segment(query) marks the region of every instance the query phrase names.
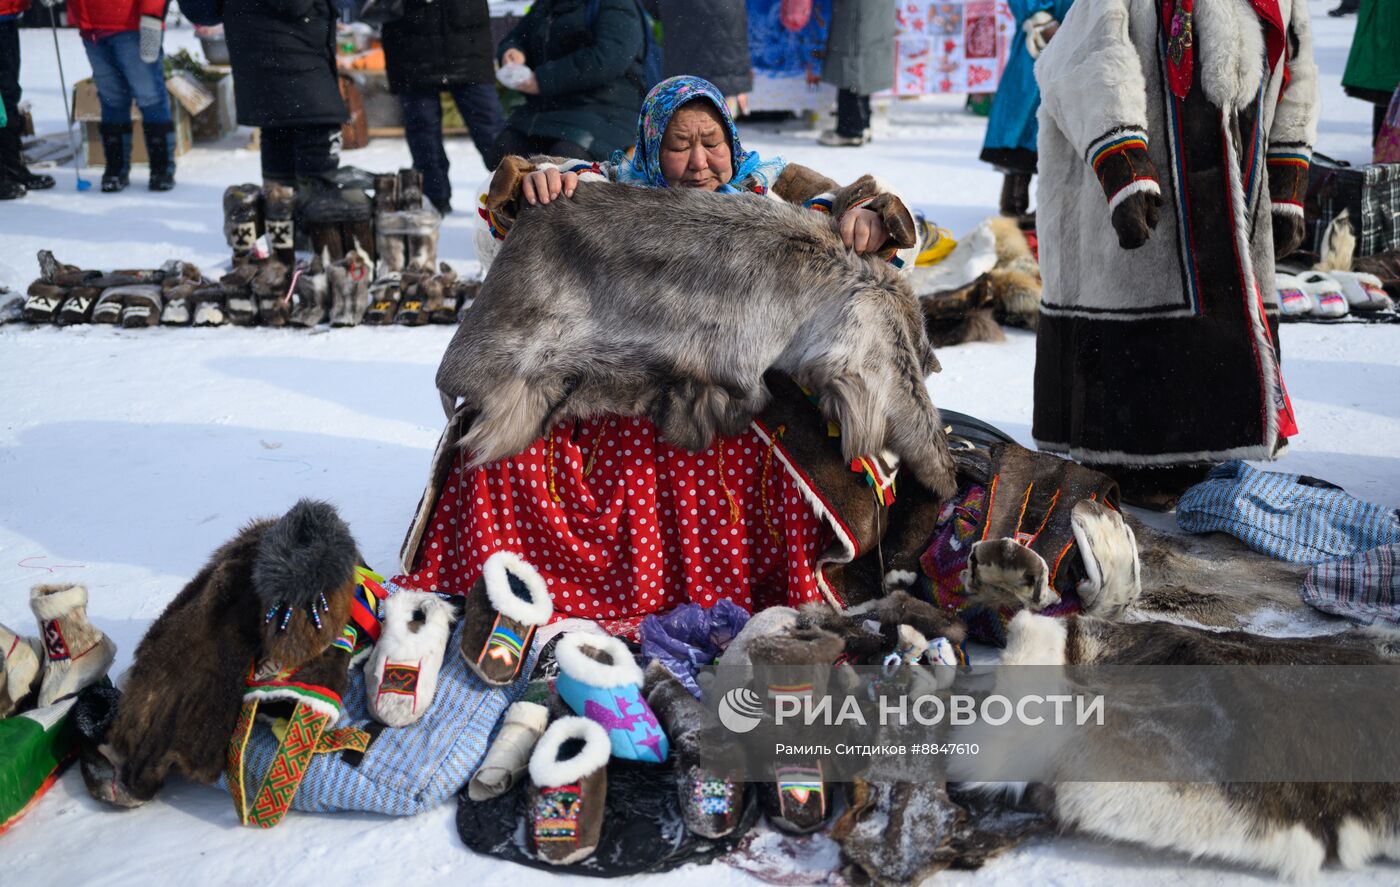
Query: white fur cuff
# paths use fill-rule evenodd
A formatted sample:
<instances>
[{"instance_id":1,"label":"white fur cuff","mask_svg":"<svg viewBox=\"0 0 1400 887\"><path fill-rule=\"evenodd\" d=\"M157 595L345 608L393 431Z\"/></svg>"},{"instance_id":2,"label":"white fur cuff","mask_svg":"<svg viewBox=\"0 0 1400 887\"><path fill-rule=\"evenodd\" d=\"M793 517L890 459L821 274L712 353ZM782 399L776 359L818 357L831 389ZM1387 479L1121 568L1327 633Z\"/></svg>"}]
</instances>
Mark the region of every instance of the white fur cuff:
<instances>
[{"instance_id":1,"label":"white fur cuff","mask_svg":"<svg viewBox=\"0 0 1400 887\"><path fill-rule=\"evenodd\" d=\"M86 606L89 597L85 586L77 585L45 584L33 587L31 594L31 609L36 618L41 621L50 621L63 617L78 608Z\"/></svg>"},{"instance_id":2,"label":"white fur cuff","mask_svg":"<svg viewBox=\"0 0 1400 887\"><path fill-rule=\"evenodd\" d=\"M483 578L488 599L492 607L506 617L524 624L537 626L547 623L553 614L552 598L541 575L519 555L508 551L498 551L489 557L483 566ZM519 595L520 586L529 594L528 600ZM511 576L518 580L518 585L511 583Z\"/></svg>"},{"instance_id":3,"label":"white fur cuff","mask_svg":"<svg viewBox=\"0 0 1400 887\"><path fill-rule=\"evenodd\" d=\"M1066 660L1067 626L1062 620L1036 614L1028 610L1022 610L1015 615L1008 625L1008 642L1001 659L1001 665L1064 665Z\"/></svg>"},{"instance_id":4,"label":"white fur cuff","mask_svg":"<svg viewBox=\"0 0 1400 887\"><path fill-rule=\"evenodd\" d=\"M1149 179L1140 179L1132 182L1115 193L1109 203L1110 214L1123 202L1133 195L1139 193L1146 193L1161 194L1160 187L1157 181Z\"/></svg>"},{"instance_id":5,"label":"white fur cuff","mask_svg":"<svg viewBox=\"0 0 1400 887\"><path fill-rule=\"evenodd\" d=\"M917 582L917 575L915 572L906 570L890 570L885 574L884 581L885 589L907 588L911 587Z\"/></svg>"},{"instance_id":6,"label":"white fur cuff","mask_svg":"<svg viewBox=\"0 0 1400 887\"><path fill-rule=\"evenodd\" d=\"M640 686L643 682L643 672L624 643L617 638L584 632L571 632L560 639L555 650L556 659L565 674L587 686L604 689L628 686Z\"/></svg>"},{"instance_id":7,"label":"white fur cuff","mask_svg":"<svg viewBox=\"0 0 1400 887\"><path fill-rule=\"evenodd\" d=\"M1077 588L1087 614L1111 618L1116 616L1137 600L1141 593L1140 560L1134 534L1119 513L1097 502L1084 500L1075 505L1071 514L1071 528L1088 577L1079 583Z\"/></svg>"},{"instance_id":8,"label":"white fur cuff","mask_svg":"<svg viewBox=\"0 0 1400 887\"><path fill-rule=\"evenodd\" d=\"M1302 206L1296 203L1280 202L1276 202L1271 205L1273 213L1284 216L1290 216L1301 219L1304 218L1304 210Z\"/></svg>"},{"instance_id":9,"label":"white fur cuff","mask_svg":"<svg viewBox=\"0 0 1400 887\"><path fill-rule=\"evenodd\" d=\"M611 755L611 743L605 728L593 721L579 716L567 716L557 720L543 733L531 756L528 769L532 780L538 787L551 787L574 784L600 768L606 766ZM572 739L583 740L583 748L564 760L559 758L563 744Z\"/></svg>"}]
</instances>

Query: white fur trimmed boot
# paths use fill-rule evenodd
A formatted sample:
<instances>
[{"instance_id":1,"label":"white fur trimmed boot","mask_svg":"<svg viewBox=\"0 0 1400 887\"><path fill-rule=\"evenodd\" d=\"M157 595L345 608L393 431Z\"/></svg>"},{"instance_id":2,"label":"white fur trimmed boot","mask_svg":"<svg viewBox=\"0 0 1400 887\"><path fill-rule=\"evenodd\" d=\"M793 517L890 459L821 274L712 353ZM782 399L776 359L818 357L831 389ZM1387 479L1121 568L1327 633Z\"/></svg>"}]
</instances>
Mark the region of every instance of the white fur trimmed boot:
<instances>
[{"instance_id":1,"label":"white fur trimmed boot","mask_svg":"<svg viewBox=\"0 0 1400 887\"><path fill-rule=\"evenodd\" d=\"M467 595L463 629L460 635L461 652L468 666L486 683L493 686L507 686L515 681L526 658L536 629L549 621L553 614L552 598L541 575L519 555L506 551L497 551L486 560L482 574Z\"/></svg>"},{"instance_id":2,"label":"white fur trimmed boot","mask_svg":"<svg viewBox=\"0 0 1400 887\"><path fill-rule=\"evenodd\" d=\"M607 730L614 756L625 759L657 763L665 760L669 752L669 740L641 692L644 676L625 643L614 637L584 632L571 632L563 636L555 646L555 655L561 671L555 682L555 690L574 712L598 723Z\"/></svg>"},{"instance_id":3,"label":"white fur trimmed boot","mask_svg":"<svg viewBox=\"0 0 1400 887\"><path fill-rule=\"evenodd\" d=\"M401 590L385 600L382 633L365 665L367 703L371 715L383 724L393 727L407 726L419 720L432 703L452 624L456 617L452 605L434 594Z\"/></svg>"},{"instance_id":4,"label":"white fur trimmed boot","mask_svg":"<svg viewBox=\"0 0 1400 887\"><path fill-rule=\"evenodd\" d=\"M31 609L39 623L41 644L43 648L43 671L38 706L43 707L76 693L101 679L107 672L115 657L116 646L107 636L88 621L85 610L89 595L83 585L36 585L31 592Z\"/></svg>"},{"instance_id":5,"label":"white fur trimmed boot","mask_svg":"<svg viewBox=\"0 0 1400 887\"><path fill-rule=\"evenodd\" d=\"M532 782L528 797L529 824L527 830L535 855L543 861L555 865L565 865L583 860L595 851L600 837L607 791L607 768L611 747L606 731L596 723L583 717L564 717L555 721L544 733L530 758L529 771Z\"/></svg>"},{"instance_id":6,"label":"white fur trimmed boot","mask_svg":"<svg viewBox=\"0 0 1400 887\"><path fill-rule=\"evenodd\" d=\"M19 636L5 626L0 625L0 720L14 714L39 686L41 671L41 652L35 640Z\"/></svg>"},{"instance_id":7,"label":"white fur trimmed boot","mask_svg":"<svg viewBox=\"0 0 1400 887\"><path fill-rule=\"evenodd\" d=\"M546 727L548 720L548 709L540 704L519 700L507 710L500 729L468 785L468 795L471 800L479 802L498 797L511 789L525 773L533 750Z\"/></svg>"}]
</instances>

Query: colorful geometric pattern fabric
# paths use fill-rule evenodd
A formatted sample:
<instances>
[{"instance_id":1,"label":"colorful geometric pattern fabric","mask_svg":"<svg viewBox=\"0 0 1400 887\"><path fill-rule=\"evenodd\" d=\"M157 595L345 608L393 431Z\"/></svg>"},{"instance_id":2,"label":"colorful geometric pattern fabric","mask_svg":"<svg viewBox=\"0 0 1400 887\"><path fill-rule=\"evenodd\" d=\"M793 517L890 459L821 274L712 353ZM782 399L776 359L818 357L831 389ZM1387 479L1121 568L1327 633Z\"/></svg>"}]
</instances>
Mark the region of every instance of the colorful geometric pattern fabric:
<instances>
[{"instance_id":1,"label":"colorful geometric pattern fabric","mask_svg":"<svg viewBox=\"0 0 1400 887\"><path fill-rule=\"evenodd\" d=\"M527 629L523 638L514 631L511 626L502 624L502 617L498 615L490 635L478 659L478 664L487 657L501 661L506 667L515 664L529 644L535 629L534 625Z\"/></svg>"},{"instance_id":2,"label":"colorful geometric pattern fabric","mask_svg":"<svg viewBox=\"0 0 1400 887\"><path fill-rule=\"evenodd\" d=\"M70 659L70 654L58 620L49 620L43 623L43 640L47 654L47 659L52 662Z\"/></svg>"},{"instance_id":3,"label":"colorful geometric pattern fabric","mask_svg":"<svg viewBox=\"0 0 1400 887\"><path fill-rule=\"evenodd\" d=\"M418 664L398 663L386 663L384 668L379 691L381 695L385 693L415 696L419 677L419 668Z\"/></svg>"},{"instance_id":4,"label":"colorful geometric pattern fabric","mask_svg":"<svg viewBox=\"0 0 1400 887\"><path fill-rule=\"evenodd\" d=\"M1320 610L1365 625L1382 625L1400 627L1400 544L1389 544L1346 559L1315 565L1304 580L1302 598L1304 602Z\"/></svg>"},{"instance_id":5,"label":"colorful geometric pattern fabric","mask_svg":"<svg viewBox=\"0 0 1400 887\"><path fill-rule=\"evenodd\" d=\"M1257 552L1295 563L1317 564L1349 557L1400 541L1400 511L1367 503L1326 482L1304 476L1259 470L1238 460L1217 465L1203 482L1189 489L1177 503L1177 525L1189 533L1226 532L1240 539Z\"/></svg>"},{"instance_id":6,"label":"colorful geometric pattern fabric","mask_svg":"<svg viewBox=\"0 0 1400 887\"><path fill-rule=\"evenodd\" d=\"M297 705L289 722L284 740L253 802L251 809L246 812L240 811L240 821L262 828L270 828L276 825L285 815L298 788L330 718L324 714L304 705Z\"/></svg>"},{"instance_id":7,"label":"colorful geometric pattern fabric","mask_svg":"<svg viewBox=\"0 0 1400 887\"><path fill-rule=\"evenodd\" d=\"M727 815L731 812L735 785L727 779L698 779L694 787L694 802L697 809L704 815Z\"/></svg>"},{"instance_id":8,"label":"colorful geometric pattern fabric","mask_svg":"<svg viewBox=\"0 0 1400 887\"><path fill-rule=\"evenodd\" d=\"M825 800L823 774L820 766L815 768L807 767L779 767L776 771L777 782L780 799L790 798L798 804L805 806L814 799L819 806L824 816Z\"/></svg>"},{"instance_id":9,"label":"colorful geometric pattern fabric","mask_svg":"<svg viewBox=\"0 0 1400 887\"><path fill-rule=\"evenodd\" d=\"M533 827L536 842L565 842L576 843L578 824L583 808L583 801L578 784L542 789L535 806Z\"/></svg>"}]
</instances>

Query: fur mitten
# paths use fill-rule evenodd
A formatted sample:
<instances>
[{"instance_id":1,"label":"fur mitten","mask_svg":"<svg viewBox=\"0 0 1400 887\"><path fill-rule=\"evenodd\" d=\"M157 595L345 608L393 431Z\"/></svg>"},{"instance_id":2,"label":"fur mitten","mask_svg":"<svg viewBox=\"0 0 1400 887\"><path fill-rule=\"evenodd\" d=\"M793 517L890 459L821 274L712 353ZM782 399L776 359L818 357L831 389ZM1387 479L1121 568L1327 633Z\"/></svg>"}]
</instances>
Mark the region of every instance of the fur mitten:
<instances>
[{"instance_id":1,"label":"fur mitten","mask_svg":"<svg viewBox=\"0 0 1400 887\"><path fill-rule=\"evenodd\" d=\"M460 634L460 648L467 665L486 683L492 686L507 686L516 680L537 628L547 623L553 615L553 602L542 576L519 555L503 550L490 555L484 565L482 574L467 595L464 616L465 623Z\"/></svg>"},{"instance_id":2,"label":"fur mitten","mask_svg":"<svg viewBox=\"0 0 1400 887\"><path fill-rule=\"evenodd\" d=\"M1295 146L1274 145L1266 158L1269 197L1272 205L1273 241L1276 261L1295 251L1302 243L1306 235L1304 203L1308 185L1310 158L1306 151Z\"/></svg>"},{"instance_id":3,"label":"fur mitten","mask_svg":"<svg viewBox=\"0 0 1400 887\"><path fill-rule=\"evenodd\" d=\"M548 708L537 703L520 701L513 704L506 712L501 727L477 770L468 784L468 798L478 802L495 798L509 791L525 773L533 750L548 723Z\"/></svg>"},{"instance_id":4,"label":"fur mitten","mask_svg":"<svg viewBox=\"0 0 1400 887\"><path fill-rule=\"evenodd\" d=\"M1043 558L1036 552L1012 539L1003 538L979 541L973 545L962 579L969 602L993 608L1007 607L1040 610L1059 602L1060 596L1049 583L1049 568Z\"/></svg>"},{"instance_id":5,"label":"fur mitten","mask_svg":"<svg viewBox=\"0 0 1400 887\"><path fill-rule=\"evenodd\" d=\"M103 678L115 658L116 646L107 636L88 621L86 611L88 596L86 588L78 585L38 585L31 590L31 608L39 624L43 649L43 676L37 706L45 707L74 694Z\"/></svg>"},{"instance_id":6,"label":"fur mitten","mask_svg":"<svg viewBox=\"0 0 1400 887\"><path fill-rule=\"evenodd\" d=\"M1275 255L1276 260L1286 257L1298 249L1302 244L1306 236L1305 217L1301 214L1283 213L1275 211L1272 215L1272 232Z\"/></svg>"},{"instance_id":7,"label":"fur mitten","mask_svg":"<svg viewBox=\"0 0 1400 887\"><path fill-rule=\"evenodd\" d=\"M527 831L533 849L538 858L550 864L565 865L585 859L596 849L600 837L607 789L607 766L611 747L605 730L595 722L582 717L565 717L556 721L545 731L530 758L529 771L532 783L528 795L529 824Z\"/></svg>"},{"instance_id":8,"label":"fur mitten","mask_svg":"<svg viewBox=\"0 0 1400 887\"><path fill-rule=\"evenodd\" d=\"M743 816L746 783L704 766L702 751L708 760L725 762L737 770L743 759L743 750L730 733L722 728L717 718L658 662L651 662L646 671L647 701L673 741L677 765L679 804L686 827L693 833L709 839L721 838L733 832Z\"/></svg>"},{"instance_id":9,"label":"fur mitten","mask_svg":"<svg viewBox=\"0 0 1400 887\"><path fill-rule=\"evenodd\" d=\"M1158 191L1140 191L1128 195L1112 209L1111 221L1114 229L1117 233L1121 248L1129 250L1138 248L1145 244L1158 223L1163 199Z\"/></svg>"},{"instance_id":10,"label":"fur mitten","mask_svg":"<svg viewBox=\"0 0 1400 887\"><path fill-rule=\"evenodd\" d=\"M561 671L555 685L556 692L574 712L598 723L606 729L612 746L612 753L620 758L649 762L664 762L669 752L669 742L654 714L641 694L643 675L625 644L616 638L573 631L563 636L554 649Z\"/></svg>"},{"instance_id":11,"label":"fur mitten","mask_svg":"<svg viewBox=\"0 0 1400 887\"><path fill-rule=\"evenodd\" d=\"M375 719L391 727L407 726L419 720L433 701L439 672L456 614L451 604L432 593L401 591L385 600L382 633L365 665L366 692L369 711Z\"/></svg>"},{"instance_id":12,"label":"fur mitten","mask_svg":"<svg viewBox=\"0 0 1400 887\"><path fill-rule=\"evenodd\" d=\"M36 640L22 637L0 624L0 720L17 712L40 686L42 650Z\"/></svg>"}]
</instances>

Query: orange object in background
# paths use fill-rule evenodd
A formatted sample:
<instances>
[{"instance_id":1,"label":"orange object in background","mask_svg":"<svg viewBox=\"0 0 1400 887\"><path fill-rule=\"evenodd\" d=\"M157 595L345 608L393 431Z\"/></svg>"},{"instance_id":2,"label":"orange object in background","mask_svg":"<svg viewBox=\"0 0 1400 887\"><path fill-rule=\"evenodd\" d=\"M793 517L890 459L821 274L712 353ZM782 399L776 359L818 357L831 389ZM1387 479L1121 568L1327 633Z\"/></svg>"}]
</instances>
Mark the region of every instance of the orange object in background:
<instances>
[{"instance_id":1,"label":"orange object in background","mask_svg":"<svg viewBox=\"0 0 1400 887\"><path fill-rule=\"evenodd\" d=\"M337 66L342 71L381 72L385 71L385 55L381 46L374 46L368 49L350 54L337 55Z\"/></svg>"}]
</instances>

